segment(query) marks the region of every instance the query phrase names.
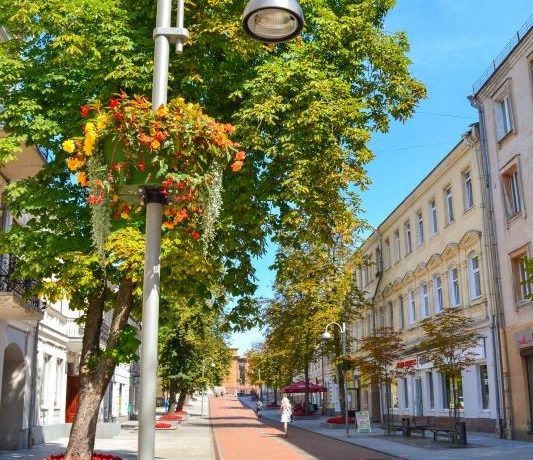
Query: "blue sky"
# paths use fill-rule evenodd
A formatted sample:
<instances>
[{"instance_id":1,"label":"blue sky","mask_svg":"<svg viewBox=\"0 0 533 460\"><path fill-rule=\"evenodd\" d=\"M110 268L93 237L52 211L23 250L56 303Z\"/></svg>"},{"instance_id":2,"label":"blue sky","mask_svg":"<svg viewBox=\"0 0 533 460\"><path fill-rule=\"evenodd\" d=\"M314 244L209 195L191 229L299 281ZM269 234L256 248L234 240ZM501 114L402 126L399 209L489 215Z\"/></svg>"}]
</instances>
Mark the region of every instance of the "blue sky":
<instances>
[{"instance_id":1,"label":"blue sky","mask_svg":"<svg viewBox=\"0 0 533 460\"><path fill-rule=\"evenodd\" d=\"M468 130L468 125L476 121L476 112L470 105L466 97L472 92L472 85L479 77L533 12L533 2L529 0L415 0L398 0L396 8L392 10L386 22L386 30L393 32L399 30L407 31L411 46L410 54L412 75L424 82L428 90L428 98L422 101L413 118L406 123L393 123L388 133L376 136L370 144L376 156L368 168L368 173L373 182L369 190L362 195L365 218L374 226L378 225L451 149L460 139L461 134ZM267 269L273 262L274 251L270 250L266 256L255 264L259 281L258 296L270 297L274 274ZM253 343L261 340L260 330L253 330L232 336L232 345L244 351Z\"/></svg>"}]
</instances>

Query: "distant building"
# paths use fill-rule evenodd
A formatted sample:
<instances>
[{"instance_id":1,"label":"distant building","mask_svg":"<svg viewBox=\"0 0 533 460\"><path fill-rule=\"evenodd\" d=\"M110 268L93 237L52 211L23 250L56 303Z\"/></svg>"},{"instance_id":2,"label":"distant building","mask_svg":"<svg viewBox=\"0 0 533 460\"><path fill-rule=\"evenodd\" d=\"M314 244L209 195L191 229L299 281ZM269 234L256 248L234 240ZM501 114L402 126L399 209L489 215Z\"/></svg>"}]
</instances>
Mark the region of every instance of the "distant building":
<instances>
[{"instance_id":1,"label":"distant building","mask_svg":"<svg viewBox=\"0 0 533 460\"><path fill-rule=\"evenodd\" d=\"M474 85L471 100L479 112L484 166L490 176L487 187L490 192L488 207L492 210L490 231L494 234L497 245L492 247L494 263L492 268L496 284L496 300L502 313L498 319L501 328L503 391L506 425L509 437L533 440L533 303L528 297L533 294L533 285L523 283L526 278L524 259L533 257L533 46L533 15Z\"/></svg>"},{"instance_id":2,"label":"distant building","mask_svg":"<svg viewBox=\"0 0 533 460\"><path fill-rule=\"evenodd\" d=\"M239 354L239 348L231 348L232 355L229 374L223 384L227 393L232 393L236 390L240 393L249 394L254 388L251 384L248 375L248 362L246 357Z\"/></svg>"}]
</instances>

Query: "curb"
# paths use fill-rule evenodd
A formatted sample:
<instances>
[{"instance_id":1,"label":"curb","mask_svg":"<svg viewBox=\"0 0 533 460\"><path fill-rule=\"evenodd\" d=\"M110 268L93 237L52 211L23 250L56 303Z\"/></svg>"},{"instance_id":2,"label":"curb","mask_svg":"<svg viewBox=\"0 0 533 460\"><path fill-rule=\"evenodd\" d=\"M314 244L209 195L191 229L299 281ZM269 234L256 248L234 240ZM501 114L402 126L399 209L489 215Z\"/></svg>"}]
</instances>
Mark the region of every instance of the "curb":
<instances>
[{"instance_id":1,"label":"curb","mask_svg":"<svg viewBox=\"0 0 533 460\"><path fill-rule=\"evenodd\" d=\"M211 419L210 415L211 411L210 402L208 398L208 414L211 432L212 434L212 442L214 455L214 459L217 460L224 460L224 457L219 445Z\"/></svg>"},{"instance_id":2,"label":"curb","mask_svg":"<svg viewBox=\"0 0 533 460\"><path fill-rule=\"evenodd\" d=\"M400 457L396 455L388 453L388 452L374 448L351 442L343 439L339 439L328 435L316 432L308 428L301 427L292 425L291 429L297 429L318 435L326 438L345 443L346 444L353 445L376 452L377 453L401 460L411 460L407 457ZM271 426L275 426L281 423L274 420L264 417L262 417L260 422L267 424ZM242 405L250 410L254 410L244 402L239 399Z\"/></svg>"}]
</instances>

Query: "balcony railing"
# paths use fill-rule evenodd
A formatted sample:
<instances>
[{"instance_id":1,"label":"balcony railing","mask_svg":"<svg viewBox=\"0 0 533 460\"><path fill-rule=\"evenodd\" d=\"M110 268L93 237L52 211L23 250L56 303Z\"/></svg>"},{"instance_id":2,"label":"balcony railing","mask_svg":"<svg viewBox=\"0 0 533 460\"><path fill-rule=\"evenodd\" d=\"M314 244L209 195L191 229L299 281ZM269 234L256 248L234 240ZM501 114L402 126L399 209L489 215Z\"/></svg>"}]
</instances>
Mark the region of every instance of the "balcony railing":
<instances>
[{"instance_id":1,"label":"balcony railing","mask_svg":"<svg viewBox=\"0 0 533 460\"><path fill-rule=\"evenodd\" d=\"M507 44L501 52L495 57L490 65L472 86L472 91L474 95L482 88L492 75L507 58L526 35L533 27L533 14L528 19Z\"/></svg>"},{"instance_id":2,"label":"balcony railing","mask_svg":"<svg viewBox=\"0 0 533 460\"><path fill-rule=\"evenodd\" d=\"M67 318L67 336L71 339L75 340L79 340L83 339L84 332L85 328L83 324L78 324L77 319L73 318ZM109 326L104 323L101 326L101 336L100 334L101 341L106 342L108 338L109 334Z\"/></svg>"},{"instance_id":3,"label":"balcony railing","mask_svg":"<svg viewBox=\"0 0 533 460\"><path fill-rule=\"evenodd\" d=\"M41 307L39 298L35 296L28 297L28 293L36 287L36 280L27 280L13 279L12 277L15 267L15 258L10 255L0 255L0 292L5 292L12 293L24 300L26 305L30 308L36 311L41 311Z\"/></svg>"}]
</instances>

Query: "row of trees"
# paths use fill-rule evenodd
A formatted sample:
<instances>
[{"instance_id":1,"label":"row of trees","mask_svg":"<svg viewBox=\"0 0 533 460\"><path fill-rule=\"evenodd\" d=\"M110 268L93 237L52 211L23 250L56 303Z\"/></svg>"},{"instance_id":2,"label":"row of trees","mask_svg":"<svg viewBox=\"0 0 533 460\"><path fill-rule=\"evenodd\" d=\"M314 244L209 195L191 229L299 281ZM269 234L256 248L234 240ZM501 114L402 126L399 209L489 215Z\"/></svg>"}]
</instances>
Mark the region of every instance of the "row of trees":
<instances>
[{"instance_id":1,"label":"row of trees","mask_svg":"<svg viewBox=\"0 0 533 460\"><path fill-rule=\"evenodd\" d=\"M373 158L367 144L374 132L387 132L390 119L407 120L425 93L424 86L410 75L406 34L384 32L384 19L395 0L305 1L306 34L294 42L271 47L251 42L242 34L239 22L243 1L203 0L186 5L191 40L181 56L171 56L169 98L179 96L201 103L207 113L222 122L233 122L248 159L240 174L223 174L221 208L213 242L206 252L199 241L172 230L163 234L161 263L162 321L161 371L178 394L191 389L186 377L198 372L198 359L188 359L205 345L222 368L225 354L221 340L228 330L241 330L255 324L260 309L252 297L256 288L252 258L262 256L269 238L280 248L275 267L278 271L277 297L266 310L278 326L273 337L307 337L290 359L304 369L313 357L318 331L329 319L350 318L348 291L337 282L347 276L350 258L349 250L362 223L357 220L358 202L354 190L369 185L364 166ZM0 4L0 24L7 28L10 39L0 45L0 120L8 136L0 138L0 165L14 158L22 141L48 150L51 159L36 177L9 185L6 197L14 216L30 216L26 226L16 227L0 238L0 250L14 254L18 261L17 277L40 280L35 292L52 300L68 297L72 308L84 311L85 328L80 369L81 385L79 403L66 454L67 460L89 460L93 450L98 408L117 363L131 360L138 345L127 323L130 317L140 318L144 242L142 213L113 226L105 245L104 265L92 244L88 190L72 178L60 143L80 133L79 106L96 97L104 101L123 91L133 94L150 94L155 2L122 0L15 0ZM113 310L112 325L105 350L99 346L104 311ZM315 272L316 280L301 278L307 257L326 266ZM286 310L288 301L298 309ZM331 314L320 313L326 304ZM282 356L280 348L273 349L276 356Z\"/></svg>"}]
</instances>

